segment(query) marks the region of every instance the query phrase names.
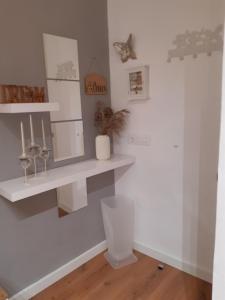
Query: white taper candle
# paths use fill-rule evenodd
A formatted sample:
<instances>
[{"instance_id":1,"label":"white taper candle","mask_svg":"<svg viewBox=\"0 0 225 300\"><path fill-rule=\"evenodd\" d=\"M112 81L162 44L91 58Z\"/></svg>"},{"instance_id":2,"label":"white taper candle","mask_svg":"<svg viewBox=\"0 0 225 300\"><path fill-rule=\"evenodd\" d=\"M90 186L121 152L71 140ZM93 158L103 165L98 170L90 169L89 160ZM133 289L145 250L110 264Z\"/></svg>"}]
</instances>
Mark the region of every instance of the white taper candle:
<instances>
[{"instance_id":1,"label":"white taper candle","mask_svg":"<svg viewBox=\"0 0 225 300\"><path fill-rule=\"evenodd\" d=\"M25 156L26 154L25 148L25 144L24 131L23 122L20 123L21 131L21 137L22 151L22 156Z\"/></svg>"},{"instance_id":2,"label":"white taper candle","mask_svg":"<svg viewBox=\"0 0 225 300\"><path fill-rule=\"evenodd\" d=\"M43 144L43 148L46 148L46 141L45 132L44 121L42 120L41 124L42 122L42 132Z\"/></svg>"},{"instance_id":3,"label":"white taper candle","mask_svg":"<svg viewBox=\"0 0 225 300\"><path fill-rule=\"evenodd\" d=\"M33 124L32 115L29 115L30 121L30 127L31 141L31 145L34 145L35 144L34 139L34 135Z\"/></svg>"}]
</instances>

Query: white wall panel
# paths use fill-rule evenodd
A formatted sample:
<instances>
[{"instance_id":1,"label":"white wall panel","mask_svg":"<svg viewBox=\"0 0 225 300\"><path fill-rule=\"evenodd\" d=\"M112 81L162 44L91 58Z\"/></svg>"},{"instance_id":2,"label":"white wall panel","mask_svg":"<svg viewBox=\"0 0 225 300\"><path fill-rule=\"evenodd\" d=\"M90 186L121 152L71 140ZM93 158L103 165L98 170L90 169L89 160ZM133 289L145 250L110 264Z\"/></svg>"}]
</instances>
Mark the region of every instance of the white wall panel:
<instances>
[{"instance_id":1,"label":"white wall panel","mask_svg":"<svg viewBox=\"0 0 225 300\"><path fill-rule=\"evenodd\" d=\"M82 119L81 104L80 87L80 83L75 81L61 81L49 80L47 81L48 89L48 93L49 101L52 102L58 102L60 106L60 110L56 112L51 112L51 121L74 120L78 119Z\"/></svg>"},{"instance_id":2,"label":"white wall panel","mask_svg":"<svg viewBox=\"0 0 225 300\"><path fill-rule=\"evenodd\" d=\"M79 80L79 74L78 51L78 45L77 40L58 36L48 34L44 34L44 48L46 68L46 74L48 79L56 79L73 80Z\"/></svg>"},{"instance_id":3,"label":"white wall panel","mask_svg":"<svg viewBox=\"0 0 225 300\"><path fill-rule=\"evenodd\" d=\"M147 247L175 258L179 261L196 266L197 269L212 271L217 182L216 181L218 150L220 111L221 75L222 53L213 53L212 57L202 54L196 60L189 56L183 61L176 59L167 64L168 50L174 47L173 42L177 35L183 33L187 30L215 29L218 25L223 23L224 9L224 0L177 0L165 1L143 0L108 0L110 67L112 107L116 109L127 108L131 111L126 129L114 145L115 152L134 154L138 160L129 172L116 171L116 192L135 199L136 205L136 216L135 239ZM150 65L149 87L150 91L150 101L129 102L127 94L127 69L144 65ZM122 63L112 44L117 41L126 41L131 32L133 36L134 48L138 59ZM150 138L151 142L148 147L127 142L129 136L134 133L137 138L147 134Z\"/></svg>"},{"instance_id":4,"label":"white wall panel","mask_svg":"<svg viewBox=\"0 0 225 300\"><path fill-rule=\"evenodd\" d=\"M84 155L83 131L83 122L81 121L73 121L71 122L66 122L52 123L51 126L53 137L53 150L54 160L57 161L63 160Z\"/></svg>"}]
</instances>

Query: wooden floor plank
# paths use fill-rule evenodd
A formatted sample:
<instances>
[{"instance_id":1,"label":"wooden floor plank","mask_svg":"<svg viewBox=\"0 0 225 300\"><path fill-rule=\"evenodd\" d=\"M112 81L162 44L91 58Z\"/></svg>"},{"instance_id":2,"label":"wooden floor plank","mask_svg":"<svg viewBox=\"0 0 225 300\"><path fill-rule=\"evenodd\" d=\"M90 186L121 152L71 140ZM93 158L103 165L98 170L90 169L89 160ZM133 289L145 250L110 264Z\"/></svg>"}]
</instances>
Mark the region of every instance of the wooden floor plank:
<instances>
[{"instance_id":1,"label":"wooden floor plank","mask_svg":"<svg viewBox=\"0 0 225 300\"><path fill-rule=\"evenodd\" d=\"M31 300L211 300L211 285L203 281L167 265L162 271L158 269L158 261L144 255L140 253L136 252L138 259L137 263L115 270L107 263L102 253L101 254L68 275L34 297Z\"/></svg>"}]
</instances>

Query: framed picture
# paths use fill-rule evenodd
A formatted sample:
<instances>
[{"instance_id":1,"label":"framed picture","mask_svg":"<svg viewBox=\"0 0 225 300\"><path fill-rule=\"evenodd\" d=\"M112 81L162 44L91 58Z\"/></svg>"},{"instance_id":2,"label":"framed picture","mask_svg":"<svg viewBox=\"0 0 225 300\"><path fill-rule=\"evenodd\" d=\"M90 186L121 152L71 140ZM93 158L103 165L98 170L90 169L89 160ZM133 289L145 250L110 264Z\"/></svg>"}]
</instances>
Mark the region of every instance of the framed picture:
<instances>
[{"instance_id":1,"label":"framed picture","mask_svg":"<svg viewBox=\"0 0 225 300\"><path fill-rule=\"evenodd\" d=\"M137 67L128 69L128 99L131 100L145 100L149 99L149 67L147 66L139 66L141 67Z\"/></svg>"},{"instance_id":2,"label":"framed picture","mask_svg":"<svg viewBox=\"0 0 225 300\"><path fill-rule=\"evenodd\" d=\"M78 46L78 41L74 39L48 34L43 34L44 48L46 71L47 79L71 80L80 80L79 73L79 69Z\"/></svg>"}]
</instances>

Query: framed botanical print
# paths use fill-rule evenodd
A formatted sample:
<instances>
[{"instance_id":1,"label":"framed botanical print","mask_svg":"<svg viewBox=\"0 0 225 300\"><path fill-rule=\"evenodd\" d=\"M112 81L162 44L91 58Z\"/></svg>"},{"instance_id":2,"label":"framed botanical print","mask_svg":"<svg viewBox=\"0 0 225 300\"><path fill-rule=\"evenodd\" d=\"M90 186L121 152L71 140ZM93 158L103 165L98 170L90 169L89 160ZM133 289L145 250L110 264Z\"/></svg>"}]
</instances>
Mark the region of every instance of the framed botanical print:
<instances>
[{"instance_id":1,"label":"framed botanical print","mask_svg":"<svg viewBox=\"0 0 225 300\"><path fill-rule=\"evenodd\" d=\"M79 71L78 47L78 41L74 39L48 34L43 34L44 48L46 71L47 79L70 80L80 80Z\"/></svg>"},{"instance_id":2,"label":"framed botanical print","mask_svg":"<svg viewBox=\"0 0 225 300\"><path fill-rule=\"evenodd\" d=\"M141 67L137 67L128 69L128 100L145 100L149 99L149 67L147 66L139 66Z\"/></svg>"}]
</instances>

